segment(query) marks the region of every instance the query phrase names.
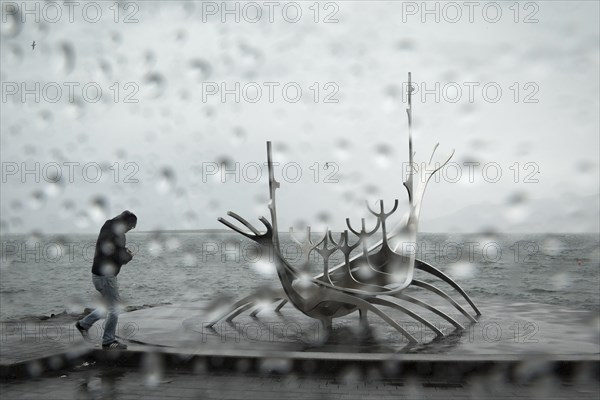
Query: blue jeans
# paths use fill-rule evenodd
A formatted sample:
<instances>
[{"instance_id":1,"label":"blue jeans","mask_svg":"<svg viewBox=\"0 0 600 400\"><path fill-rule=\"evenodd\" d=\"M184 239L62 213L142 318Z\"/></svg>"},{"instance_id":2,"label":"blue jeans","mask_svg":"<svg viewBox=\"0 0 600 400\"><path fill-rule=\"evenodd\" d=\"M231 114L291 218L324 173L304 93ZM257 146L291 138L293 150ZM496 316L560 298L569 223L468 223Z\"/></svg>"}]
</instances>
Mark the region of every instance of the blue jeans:
<instances>
[{"instance_id":1,"label":"blue jeans","mask_svg":"<svg viewBox=\"0 0 600 400\"><path fill-rule=\"evenodd\" d=\"M115 332L118 320L120 298L117 277L115 276L99 276L92 273L92 279L95 289L101 293L104 302L108 313L106 320L102 342L104 344L108 344L115 341ZM83 329L89 329L95 322L104 317L105 311L103 308L98 308L78 322Z\"/></svg>"}]
</instances>

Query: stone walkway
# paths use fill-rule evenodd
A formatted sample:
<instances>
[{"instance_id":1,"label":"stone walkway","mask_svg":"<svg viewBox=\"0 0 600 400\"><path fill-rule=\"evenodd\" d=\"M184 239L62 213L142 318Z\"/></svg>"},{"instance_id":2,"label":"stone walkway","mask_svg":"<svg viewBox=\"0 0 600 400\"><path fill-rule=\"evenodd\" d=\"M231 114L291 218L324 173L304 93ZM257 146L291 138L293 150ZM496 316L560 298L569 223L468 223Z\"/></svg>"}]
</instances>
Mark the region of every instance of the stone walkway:
<instances>
[{"instance_id":1,"label":"stone walkway","mask_svg":"<svg viewBox=\"0 0 600 400\"><path fill-rule=\"evenodd\" d=\"M36 320L27 320L29 321L0 322L0 365L5 366L55 356L69 352L73 354L85 353L94 347L85 342L74 326L74 322L64 320L56 321L48 320L44 321Z\"/></svg>"},{"instance_id":2,"label":"stone walkway","mask_svg":"<svg viewBox=\"0 0 600 400\"><path fill-rule=\"evenodd\" d=\"M494 399L561 399L565 398L598 399L600 388L596 374L599 361L596 344L590 339L580 342L579 351L553 355L558 364L516 352L524 343L495 344L500 351L496 353L456 352L463 344L452 347L448 353L348 353L338 352L344 347L337 344L329 351L307 349L306 341L282 337L277 331L260 342L236 333L236 329L226 332L206 332L206 340L199 340L205 333L195 329L198 324L192 319L188 325L182 323L182 316L192 314L192 306L171 306L126 313L120 318L119 335L133 339L174 346L158 348L131 344L127 352L109 352L100 350L101 323L92 334L93 342L85 342L74 327L74 319L67 317L42 321L1 322L0 365L3 371L0 386L1 399L199 399L258 399L263 400L287 398L300 399ZM574 342L555 341L552 335L559 335L542 329L539 337L545 339L538 346L566 343L556 348L571 350ZM400 370L388 373L384 358L394 356L400 360ZM564 375L555 368L567 368L566 379L557 379L557 375ZM310 370L303 367L312 363L314 368ZM460 374L461 369L470 370L468 374Z\"/></svg>"}]
</instances>

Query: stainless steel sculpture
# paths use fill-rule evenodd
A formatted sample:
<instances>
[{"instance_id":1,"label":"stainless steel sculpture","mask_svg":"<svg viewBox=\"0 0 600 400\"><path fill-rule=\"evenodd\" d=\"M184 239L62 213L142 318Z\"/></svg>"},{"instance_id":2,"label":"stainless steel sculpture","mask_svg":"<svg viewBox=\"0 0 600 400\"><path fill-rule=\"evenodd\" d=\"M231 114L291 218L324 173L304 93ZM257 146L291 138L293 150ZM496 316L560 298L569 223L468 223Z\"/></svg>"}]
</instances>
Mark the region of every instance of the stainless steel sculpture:
<instances>
[{"instance_id":1,"label":"stainless steel sculpture","mask_svg":"<svg viewBox=\"0 0 600 400\"><path fill-rule=\"evenodd\" d=\"M270 212L270 221L263 217L258 218L267 230L262 233L242 217L232 212L227 214L239 222L251 232L246 232L223 218L218 220L231 229L270 249L274 255L274 262L282 288L268 294L271 302L278 302L275 311L279 311L288 301L307 316L320 320L327 328L331 327L332 319L358 311L361 325L367 323L367 312L371 311L397 330L412 343L418 343L417 339L380 308L385 307L400 311L431 329L438 337L444 335L434 324L397 302L401 299L428 310L447 321L458 329L465 329L460 323L441 310L404 292L407 287L414 286L433 292L447 301L472 322L477 322L473 316L445 292L431 284L413 278L415 268L430 274L449 284L460 293L473 309L478 317L481 312L460 286L444 273L431 265L417 259L414 252L404 256L398 249L403 242L416 243L419 216L425 189L432 176L448 163L453 154L441 163L433 163L433 157L438 146L435 146L426 168L421 168L416 186L412 172L403 184L408 193L409 207L405 220L389 232L385 221L398 209L398 199L386 213L383 200L379 200L379 210L373 210L367 202L367 208L377 219L376 226L370 230L365 226L365 218L361 220L360 229L354 228L350 220L346 219L347 228L336 241L331 231L327 231L318 243L311 241L309 227L306 243L300 243L305 251L302 265L298 268L293 267L281 254L276 207L276 191L281 185L274 178L271 148L271 142L267 143L270 202L268 207ZM250 295L236 302L209 323L209 327L225 318L228 322L245 311L256 308L251 315L255 316L259 311L256 304L265 298L265 293ZM307 275L309 256L314 250L323 258L323 273L314 277ZM409 132L409 162L413 167L412 129L411 76L409 72L409 91L407 112ZM339 251L344 256L344 262L331 268L329 264L330 255ZM382 239L372 246L368 246L368 239L381 228ZM351 245L349 231L359 239ZM360 273L366 267L369 274ZM358 254L351 255L356 249Z\"/></svg>"}]
</instances>

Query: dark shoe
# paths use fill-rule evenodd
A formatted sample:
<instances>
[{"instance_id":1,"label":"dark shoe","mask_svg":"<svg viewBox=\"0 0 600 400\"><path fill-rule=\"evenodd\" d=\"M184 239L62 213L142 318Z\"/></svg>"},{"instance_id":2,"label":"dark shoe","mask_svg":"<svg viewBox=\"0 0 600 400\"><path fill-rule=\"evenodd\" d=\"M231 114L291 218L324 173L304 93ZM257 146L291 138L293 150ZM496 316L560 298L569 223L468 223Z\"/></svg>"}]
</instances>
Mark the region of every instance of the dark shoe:
<instances>
[{"instance_id":1,"label":"dark shoe","mask_svg":"<svg viewBox=\"0 0 600 400\"><path fill-rule=\"evenodd\" d=\"M88 330L83 328L79 323L79 321L77 321L75 325L76 328L80 333L85 340L89 339L88 332Z\"/></svg>"},{"instance_id":2,"label":"dark shoe","mask_svg":"<svg viewBox=\"0 0 600 400\"><path fill-rule=\"evenodd\" d=\"M107 344L103 344L102 347L105 350L125 350L127 349L127 345L124 344L117 341L113 341L112 343Z\"/></svg>"}]
</instances>

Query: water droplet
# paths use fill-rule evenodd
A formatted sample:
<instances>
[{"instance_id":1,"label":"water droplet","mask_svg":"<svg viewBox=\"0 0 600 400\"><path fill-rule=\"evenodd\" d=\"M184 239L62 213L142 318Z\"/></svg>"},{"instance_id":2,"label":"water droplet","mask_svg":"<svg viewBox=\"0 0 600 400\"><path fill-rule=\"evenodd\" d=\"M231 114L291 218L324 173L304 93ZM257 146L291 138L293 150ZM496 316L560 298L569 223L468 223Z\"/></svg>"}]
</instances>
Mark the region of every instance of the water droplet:
<instances>
[{"instance_id":1,"label":"water droplet","mask_svg":"<svg viewBox=\"0 0 600 400\"><path fill-rule=\"evenodd\" d=\"M349 141L345 139L340 139L336 142L335 151L335 155L338 159L342 160L346 160L349 158L351 145Z\"/></svg>"},{"instance_id":2,"label":"water droplet","mask_svg":"<svg viewBox=\"0 0 600 400\"><path fill-rule=\"evenodd\" d=\"M71 43L67 42L62 42L60 45L60 50L62 57L60 68L64 71L65 75L71 73L75 67L75 51L74 47Z\"/></svg>"},{"instance_id":3,"label":"water droplet","mask_svg":"<svg viewBox=\"0 0 600 400\"><path fill-rule=\"evenodd\" d=\"M368 264L364 263L359 266L355 273L355 276L360 280L367 281L374 277L375 273L375 272Z\"/></svg>"},{"instance_id":4,"label":"water droplet","mask_svg":"<svg viewBox=\"0 0 600 400\"><path fill-rule=\"evenodd\" d=\"M319 221L323 223L329 223L331 220L331 215L328 213L324 211L322 211L316 214L318 215L316 216L318 220Z\"/></svg>"},{"instance_id":5,"label":"water droplet","mask_svg":"<svg viewBox=\"0 0 600 400\"><path fill-rule=\"evenodd\" d=\"M82 211L78 211L75 217L75 225L80 228L87 228L90 224L90 220L89 216L86 212Z\"/></svg>"},{"instance_id":6,"label":"water droplet","mask_svg":"<svg viewBox=\"0 0 600 400\"><path fill-rule=\"evenodd\" d=\"M31 208L34 209L38 209L42 207L45 203L46 199L46 197L45 193L40 190L37 190L33 191L30 197L30 201L29 203Z\"/></svg>"},{"instance_id":7,"label":"water droplet","mask_svg":"<svg viewBox=\"0 0 600 400\"><path fill-rule=\"evenodd\" d=\"M550 237L544 240L541 245L541 250L546 254L553 256L558 256L562 251L565 247L565 244L560 240L556 238Z\"/></svg>"},{"instance_id":8,"label":"water droplet","mask_svg":"<svg viewBox=\"0 0 600 400\"><path fill-rule=\"evenodd\" d=\"M18 45L14 44L10 47L10 52L7 52L6 62L15 65L19 64L22 61L23 57L23 50Z\"/></svg>"},{"instance_id":9,"label":"water droplet","mask_svg":"<svg viewBox=\"0 0 600 400\"><path fill-rule=\"evenodd\" d=\"M188 35L186 30L184 29L178 29L175 35L175 38L177 42L184 43L187 41Z\"/></svg>"},{"instance_id":10,"label":"water droplet","mask_svg":"<svg viewBox=\"0 0 600 400\"><path fill-rule=\"evenodd\" d=\"M383 107L385 112L391 112L395 111L400 104L401 100L401 91L399 87L395 85L388 85L384 90L384 102Z\"/></svg>"},{"instance_id":11,"label":"water droplet","mask_svg":"<svg viewBox=\"0 0 600 400\"><path fill-rule=\"evenodd\" d=\"M589 160L579 160L576 164L576 170L584 174L588 174L599 169L595 168L595 164L593 161Z\"/></svg>"},{"instance_id":12,"label":"water droplet","mask_svg":"<svg viewBox=\"0 0 600 400\"><path fill-rule=\"evenodd\" d=\"M3 219L1 220L0 221L0 232L5 233L9 233L9 222ZM4 267L4 262L0 267Z\"/></svg>"},{"instance_id":13,"label":"water droplet","mask_svg":"<svg viewBox=\"0 0 600 400\"><path fill-rule=\"evenodd\" d=\"M464 262L458 262L451 265L450 269L450 273L453 278L458 279L464 279L466 280L473 277L475 272L475 269L472 263Z\"/></svg>"},{"instance_id":14,"label":"water droplet","mask_svg":"<svg viewBox=\"0 0 600 400\"><path fill-rule=\"evenodd\" d=\"M367 184L369 185L365 185L364 189L366 194L371 195L375 195L379 193L379 188L373 184ZM361 201L361 205L364 205L363 201L362 203Z\"/></svg>"},{"instance_id":15,"label":"water droplet","mask_svg":"<svg viewBox=\"0 0 600 400\"><path fill-rule=\"evenodd\" d=\"M514 224L519 223L525 220L529 212L527 205L528 199L526 193L522 192L515 192L509 196L506 201L506 207L505 214L507 219Z\"/></svg>"},{"instance_id":16,"label":"water droplet","mask_svg":"<svg viewBox=\"0 0 600 400\"><path fill-rule=\"evenodd\" d=\"M60 216L63 218L69 218L73 217L73 214L75 210L75 203L71 200L65 200L61 205L60 212Z\"/></svg>"},{"instance_id":17,"label":"water droplet","mask_svg":"<svg viewBox=\"0 0 600 400\"><path fill-rule=\"evenodd\" d=\"M152 239L147 243L148 249L148 251L152 257L156 257L160 256L163 252L164 250L162 242L160 241L158 237L156 237Z\"/></svg>"},{"instance_id":18,"label":"water droplet","mask_svg":"<svg viewBox=\"0 0 600 400\"><path fill-rule=\"evenodd\" d=\"M232 135L231 138L232 144L237 146L244 143L246 139L246 134L245 130L241 127L234 127L232 131Z\"/></svg>"},{"instance_id":19,"label":"water droplet","mask_svg":"<svg viewBox=\"0 0 600 400\"><path fill-rule=\"evenodd\" d=\"M189 210L184 213L183 218L184 216L184 226L188 229L197 229L198 227L198 218L197 214L193 211Z\"/></svg>"},{"instance_id":20,"label":"water droplet","mask_svg":"<svg viewBox=\"0 0 600 400\"><path fill-rule=\"evenodd\" d=\"M273 263L268 262L261 260L259 260L253 264L254 269L260 274L267 277L272 277L276 275L276 269Z\"/></svg>"},{"instance_id":21,"label":"water droplet","mask_svg":"<svg viewBox=\"0 0 600 400\"><path fill-rule=\"evenodd\" d=\"M110 39L113 43L117 44L121 44L123 40L122 34L120 32L116 31L112 31L111 33L110 31Z\"/></svg>"},{"instance_id":22,"label":"water droplet","mask_svg":"<svg viewBox=\"0 0 600 400\"><path fill-rule=\"evenodd\" d=\"M196 266L198 265L198 261L195 255L191 253L187 252L183 254L183 265L186 266L191 267Z\"/></svg>"},{"instance_id":23,"label":"water droplet","mask_svg":"<svg viewBox=\"0 0 600 400\"><path fill-rule=\"evenodd\" d=\"M60 177L56 177L57 181L51 181L47 183L44 190L45 194L49 197L55 197L62 193L64 189L64 184L61 178Z\"/></svg>"},{"instance_id":24,"label":"water droplet","mask_svg":"<svg viewBox=\"0 0 600 400\"><path fill-rule=\"evenodd\" d=\"M13 209L15 211L20 211L23 207L23 206L22 202L18 199L13 199L11 202L11 209Z\"/></svg>"},{"instance_id":25,"label":"water droplet","mask_svg":"<svg viewBox=\"0 0 600 400\"><path fill-rule=\"evenodd\" d=\"M240 63L246 70L246 75L250 77L255 75L259 66L262 63L263 57L262 53L257 49L252 47L245 44L241 44L240 48L242 55L240 59Z\"/></svg>"},{"instance_id":26,"label":"water droplet","mask_svg":"<svg viewBox=\"0 0 600 400\"><path fill-rule=\"evenodd\" d=\"M89 215L92 220L96 223L101 223L105 221L108 217L108 213L109 209L108 202L103 196L95 196L91 201L89 207Z\"/></svg>"},{"instance_id":27,"label":"water droplet","mask_svg":"<svg viewBox=\"0 0 600 400\"><path fill-rule=\"evenodd\" d=\"M415 42L411 39L408 38L404 38L397 41L395 46L397 50L402 51L409 51L414 50L415 46Z\"/></svg>"},{"instance_id":28,"label":"water droplet","mask_svg":"<svg viewBox=\"0 0 600 400\"><path fill-rule=\"evenodd\" d=\"M168 167L164 167L159 171L157 185L157 189L160 194L165 194L171 191L175 184L176 179L174 171Z\"/></svg>"},{"instance_id":29,"label":"water droplet","mask_svg":"<svg viewBox=\"0 0 600 400\"><path fill-rule=\"evenodd\" d=\"M381 143L376 146L375 149L376 156L375 159L377 165L381 168L385 168L389 166L391 157L393 152L391 147L387 144Z\"/></svg>"},{"instance_id":30,"label":"water droplet","mask_svg":"<svg viewBox=\"0 0 600 400\"><path fill-rule=\"evenodd\" d=\"M152 67L156 62L156 56L154 52L150 51L146 51L144 54L144 61L146 65L147 66Z\"/></svg>"},{"instance_id":31,"label":"water droplet","mask_svg":"<svg viewBox=\"0 0 600 400\"><path fill-rule=\"evenodd\" d=\"M208 118L211 119L215 117L216 113L216 112L215 108L208 106L203 109L203 111L204 115Z\"/></svg>"},{"instance_id":32,"label":"water droplet","mask_svg":"<svg viewBox=\"0 0 600 400\"><path fill-rule=\"evenodd\" d=\"M75 119L79 119L84 114L85 108L85 103L79 98L75 98L74 101L68 103L64 110L65 114L70 118Z\"/></svg>"},{"instance_id":33,"label":"water droplet","mask_svg":"<svg viewBox=\"0 0 600 400\"><path fill-rule=\"evenodd\" d=\"M19 35L23 27L22 18L19 6L15 4L13 10L4 9L7 7L3 2L2 7L3 22L0 25L0 32L2 37L9 38L13 38Z\"/></svg>"},{"instance_id":34,"label":"water droplet","mask_svg":"<svg viewBox=\"0 0 600 400\"><path fill-rule=\"evenodd\" d=\"M210 63L204 60L200 59L194 59L190 61L190 71L193 78L200 82L204 81L210 77L212 73L212 67Z\"/></svg>"},{"instance_id":35,"label":"water droplet","mask_svg":"<svg viewBox=\"0 0 600 400\"><path fill-rule=\"evenodd\" d=\"M25 145L23 148L23 150L24 154L28 155L32 155L36 154L36 147L32 145Z\"/></svg>"},{"instance_id":36,"label":"water droplet","mask_svg":"<svg viewBox=\"0 0 600 400\"><path fill-rule=\"evenodd\" d=\"M163 358L161 354L149 352L144 355L142 361L142 370L144 374L145 378L145 382L146 386L153 387L157 387L160 383L163 378L164 372Z\"/></svg>"},{"instance_id":37,"label":"water droplet","mask_svg":"<svg viewBox=\"0 0 600 400\"><path fill-rule=\"evenodd\" d=\"M567 272L560 272L551 277L551 282L553 286L556 290L562 290L569 286L571 283L572 279L569 273Z\"/></svg>"},{"instance_id":38,"label":"water droplet","mask_svg":"<svg viewBox=\"0 0 600 400\"><path fill-rule=\"evenodd\" d=\"M36 360L27 363L27 370L30 376L33 377L38 377L42 373L44 369L40 362Z\"/></svg>"},{"instance_id":39,"label":"water droplet","mask_svg":"<svg viewBox=\"0 0 600 400\"><path fill-rule=\"evenodd\" d=\"M149 98L156 98L161 96L164 92L166 88L166 80L163 75L157 72L153 72L147 74L144 78L144 91Z\"/></svg>"},{"instance_id":40,"label":"water droplet","mask_svg":"<svg viewBox=\"0 0 600 400\"><path fill-rule=\"evenodd\" d=\"M216 161L220 166L221 169L228 169L226 170L233 169L233 168L235 164L234 161L230 157L226 155L221 155L223 156L218 157Z\"/></svg>"}]
</instances>

